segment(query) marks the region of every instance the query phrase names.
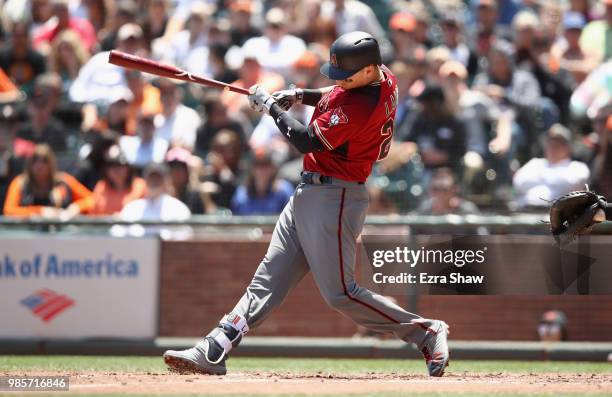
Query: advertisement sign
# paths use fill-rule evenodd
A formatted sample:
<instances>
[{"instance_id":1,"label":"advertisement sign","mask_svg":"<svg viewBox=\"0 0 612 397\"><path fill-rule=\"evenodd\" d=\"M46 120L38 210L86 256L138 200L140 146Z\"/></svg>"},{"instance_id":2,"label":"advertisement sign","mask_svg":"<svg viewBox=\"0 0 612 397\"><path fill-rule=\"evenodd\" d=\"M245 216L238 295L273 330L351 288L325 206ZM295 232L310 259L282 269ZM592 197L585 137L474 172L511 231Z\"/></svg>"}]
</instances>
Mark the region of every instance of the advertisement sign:
<instances>
[{"instance_id":1,"label":"advertisement sign","mask_svg":"<svg viewBox=\"0 0 612 397\"><path fill-rule=\"evenodd\" d=\"M157 238L121 239L102 237L37 236L14 238L0 238L0 333L0 338L151 338L157 335L159 244Z\"/></svg>"}]
</instances>

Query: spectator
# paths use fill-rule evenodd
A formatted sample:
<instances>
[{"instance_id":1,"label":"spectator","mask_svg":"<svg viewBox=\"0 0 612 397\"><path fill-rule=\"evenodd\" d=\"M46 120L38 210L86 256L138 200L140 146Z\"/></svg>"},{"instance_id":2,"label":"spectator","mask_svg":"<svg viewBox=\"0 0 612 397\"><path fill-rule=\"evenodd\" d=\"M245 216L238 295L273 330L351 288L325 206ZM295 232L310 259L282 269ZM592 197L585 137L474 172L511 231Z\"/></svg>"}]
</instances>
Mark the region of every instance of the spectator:
<instances>
[{"instance_id":1,"label":"spectator","mask_svg":"<svg viewBox=\"0 0 612 397\"><path fill-rule=\"evenodd\" d=\"M442 65L439 72L443 88L450 107L455 111L466 127L466 148L470 156L471 161L465 166L469 168L481 168L484 164L495 171L495 179L504 184L511 184L510 165L516 153L516 144L512 138L514 118L514 112L501 108L490 98L481 92L469 89L467 83L468 73L466 68L460 63L456 61L448 61ZM493 174L489 174L489 179L493 179Z\"/></svg>"},{"instance_id":2,"label":"spectator","mask_svg":"<svg viewBox=\"0 0 612 397\"><path fill-rule=\"evenodd\" d=\"M157 56L169 61L169 62L196 74L208 76L212 76L212 70L209 61L209 45L210 43L209 32L212 22L211 17L214 9L211 5L198 1L194 1L191 6L190 13L185 23L185 29L177 33L172 39L168 48L156 48L156 51L164 51Z\"/></svg>"},{"instance_id":3,"label":"spectator","mask_svg":"<svg viewBox=\"0 0 612 397\"><path fill-rule=\"evenodd\" d=\"M166 79L157 79L157 86L159 89L162 108L162 112L154 117L155 129L155 136L166 141L169 146L180 146L186 148L191 151L194 149L196 140L196 130L201 125L201 120L197 112L181 103L183 96L183 92L177 84L170 80Z\"/></svg>"},{"instance_id":4,"label":"spectator","mask_svg":"<svg viewBox=\"0 0 612 397\"><path fill-rule=\"evenodd\" d=\"M278 170L278 166L273 162L272 153L264 149L255 153L254 159L248 176L246 182L238 187L235 192L231 202L231 209L233 214L240 215L266 215L279 214L283 209L289 200L294 190L293 185L277 177Z\"/></svg>"},{"instance_id":5,"label":"spectator","mask_svg":"<svg viewBox=\"0 0 612 397\"><path fill-rule=\"evenodd\" d=\"M414 33L415 38L416 42L422 45L427 49L431 49L434 45L429 35L430 29L431 18L429 13L421 3L421 6L417 6L413 5L412 9L412 13L416 19L417 24Z\"/></svg>"},{"instance_id":6,"label":"spectator","mask_svg":"<svg viewBox=\"0 0 612 397\"><path fill-rule=\"evenodd\" d=\"M537 330L539 340L545 342L558 342L567 340L567 317L562 311L556 310L549 310L542 314Z\"/></svg>"},{"instance_id":7,"label":"spectator","mask_svg":"<svg viewBox=\"0 0 612 397\"><path fill-rule=\"evenodd\" d=\"M146 0L146 6L147 12L144 14L140 24L143 30L144 41L149 45L155 40L162 37L167 27L169 11L169 0Z\"/></svg>"},{"instance_id":8,"label":"spectator","mask_svg":"<svg viewBox=\"0 0 612 397\"><path fill-rule=\"evenodd\" d=\"M595 147L595 156L591 167L594 187L598 193L608 197L612 197L612 173L609 171L612 170L612 103L610 103L599 109L593 121L593 124L596 135L597 143Z\"/></svg>"},{"instance_id":9,"label":"spectator","mask_svg":"<svg viewBox=\"0 0 612 397\"><path fill-rule=\"evenodd\" d=\"M559 112L566 115L572 90L574 83L568 73L557 68L553 71L549 62L552 40L541 26L537 16L529 11L521 11L515 17L512 23L515 35L514 43L516 50L514 62L517 68L530 72L537 79L542 98L539 99L537 109L539 115L544 121L544 125L535 127L543 131L559 119Z\"/></svg>"},{"instance_id":10,"label":"spectator","mask_svg":"<svg viewBox=\"0 0 612 397\"><path fill-rule=\"evenodd\" d=\"M286 20L285 13L279 8L272 8L266 14L266 28L263 36L251 38L244 43L243 50L245 53L254 54L258 62L266 71L278 73L286 77L289 75L292 66L307 49L303 40L287 33L285 24Z\"/></svg>"},{"instance_id":11,"label":"spectator","mask_svg":"<svg viewBox=\"0 0 612 397\"><path fill-rule=\"evenodd\" d=\"M404 123L398 127L398 140L403 141L408 141L416 143L424 165L428 169L443 167L453 167L455 172L459 172L461 160L466 152L466 132L463 124L448 106L444 93L440 86L430 84L417 98L422 107L413 123Z\"/></svg>"},{"instance_id":12,"label":"spectator","mask_svg":"<svg viewBox=\"0 0 612 397\"><path fill-rule=\"evenodd\" d=\"M169 169L170 178L173 189L173 196L185 204L190 210L192 214L202 214L206 213L204 203L199 192L191 188L193 180L191 176L191 169L199 167L200 163L200 159L192 155L188 150L179 147L175 147L168 152L166 156L166 163Z\"/></svg>"},{"instance_id":13,"label":"spectator","mask_svg":"<svg viewBox=\"0 0 612 397\"><path fill-rule=\"evenodd\" d=\"M116 132L109 130L93 130L84 134L84 143L79 152L79 160L74 174L81 183L92 191L101 178L105 163L104 159L107 151L110 147L117 144L119 139Z\"/></svg>"},{"instance_id":14,"label":"spectator","mask_svg":"<svg viewBox=\"0 0 612 397\"><path fill-rule=\"evenodd\" d=\"M354 31L363 31L369 33L376 38L381 39L385 37L384 31L370 6L360 1L354 0L324 0L321 5L321 15L325 18L334 20L335 22L338 35Z\"/></svg>"},{"instance_id":15,"label":"spectator","mask_svg":"<svg viewBox=\"0 0 612 397\"><path fill-rule=\"evenodd\" d=\"M251 24L251 20L253 9L253 0L236 0L231 2L229 7L230 11L230 24L231 44L239 47L243 46L246 41L251 38L256 37L261 35L261 32Z\"/></svg>"},{"instance_id":16,"label":"spectator","mask_svg":"<svg viewBox=\"0 0 612 397\"><path fill-rule=\"evenodd\" d=\"M301 88L312 87L322 87L329 86L329 80L319 72L322 64L321 57L313 51L305 51L293 66L290 78L296 86Z\"/></svg>"},{"instance_id":17,"label":"spectator","mask_svg":"<svg viewBox=\"0 0 612 397\"><path fill-rule=\"evenodd\" d=\"M258 60L258 56L256 53L244 51L244 49L227 54L229 58L234 57L238 59L232 61L237 64L239 79L231 84L247 89L256 84L260 85L269 92L277 91L285 87L285 81L283 77L276 73L265 71L262 67ZM247 114L254 116L248 105L248 101L244 95L229 91L223 91L221 98L221 102L227 107L230 114L243 111Z\"/></svg>"},{"instance_id":18,"label":"spectator","mask_svg":"<svg viewBox=\"0 0 612 397\"><path fill-rule=\"evenodd\" d=\"M461 63L467 68L469 76L475 76L478 70L478 56L468 45L464 40L462 21L456 11L443 13L441 21L441 26L444 39L443 46L449 50L451 58Z\"/></svg>"},{"instance_id":19,"label":"spectator","mask_svg":"<svg viewBox=\"0 0 612 397\"><path fill-rule=\"evenodd\" d=\"M389 21L389 27L391 31L391 40L394 47L395 59L405 61L414 57L416 51L420 51L425 52L425 48L419 43L418 43L414 34L417 26L417 20L412 14L404 11L398 11L392 15Z\"/></svg>"},{"instance_id":20,"label":"spectator","mask_svg":"<svg viewBox=\"0 0 612 397\"><path fill-rule=\"evenodd\" d=\"M109 25L110 17L110 13L114 5L106 0L79 0L76 5L74 1L70 1L69 5L71 14L74 17L85 19L89 21L93 27L96 35L105 29Z\"/></svg>"},{"instance_id":21,"label":"spectator","mask_svg":"<svg viewBox=\"0 0 612 397\"><path fill-rule=\"evenodd\" d=\"M439 84L439 70L442 65L443 64L451 59L451 52L445 47L439 46L428 50L425 56L425 60L427 65L426 73L426 80L430 82L435 84Z\"/></svg>"},{"instance_id":22,"label":"spectator","mask_svg":"<svg viewBox=\"0 0 612 397\"><path fill-rule=\"evenodd\" d=\"M612 0L604 0L603 3L605 7L605 14L603 19L589 22L584 29L580 38L580 45L583 50L596 55L599 60L609 60L612 56L612 39L610 39L610 30L612 26Z\"/></svg>"},{"instance_id":23,"label":"spectator","mask_svg":"<svg viewBox=\"0 0 612 397\"><path fill-rule=\"evenodd\" d=\"M541 93L538 82L533 75L528 71L515 68L514 61L514 50L509 42L497 41L492 46L488 55L488 67L486 72L479 73L474 79L473 87L489 96L503 111L512 110L517 121L516 143L522 156L529 158L534 155L534 149L539 148L539 135L546 130L543 124L545 119L540 117L543 103ZM551 101L546 101L548 105ZM550 118L555 118L552 114Z\"/></svg>"},{"instance_id":24,"label":"spectator","mask_svg":"<svg viewBox=\"0 0 612 397\"><path fill-rule=\"evenodd\" d=\"M6 15L6 20L8 25L12 21L31 21L31 27L33 31L49 20L53 15L53 11L49 0L31 0L27 2L21 1L10 1L8 0L3 2L4 6L1 13Z\"/></svg>"},{"instance_id":25,"label":"spectator","mask_svg":"<svg viewBox=\"0 0 612 397\"><path fill-rule=\"evenodd\" d=\"M571 73L576 83L580 83L584 81L587 75L598 65L598 61L597 57L584 51L580 45L580 38L586 22L582 14L575 12L567 12L564 17L564 21L563 25L564 31L564 42L557 50L561 52L560 57L560 68Z\"/></svg>"},{"instance_id":26,"label":"spectator","mask_svg":"<svg viewBox=\"0 0 612 397\"><path fill-rule=\"evenodd\" d=\"M109 18L109 25L99 33L100 39L99 41L100 51L109 51L115 48L118 40L118 33L121 27L127 24L137 24L137 15L138 11L137 7L137 3L131 0L119 0L111 11L111 15Z\"/></svg>"},{"instance_id":27,"label":"spectator","mask_svg":"<svg viewBox=\"0 0 612 397\"><path fill-rule=\"evenodd\" d=\"M93 197L94 205L90 213L92 215L111 215L118 214L127 203L144 197L146 185L143 179L136 176L133 170L119 147L115 145L110 147L107 151L104 158L103 175L102 179L97 183L93 191Z\"/></svg>"},{"instance_id":28,"label":"spectator","mask_svg":"<svg viewBox=\"0 0 612 397\"><path fill-rule=\"evenodd\" d=\"M212 200L215 206L219 208L229 208L231 200L237 187L241 172L240 168L242 155L243 151L239 136L235 131L224 129L218 132L212 140L211 149L205 159L205 165L204 180L206 184L211 187L207 189L211 194Z\"/></svg>"},{"instance_id":29,"label":"spectator","mask_svg":"<svg viewBox=\"0 0 612 397\"><path fill-rule=\"evenodd\" d=\"M606 105L612 98L612 86L608 85L612 74L612 59L602 64L590 73L587 77L575 90L572 95L570 102L570 109L574 118L579 120L587 117L594 118L600 108Z\"/></svg>"},{"instance_id":30,"label":"spectator","mask_svg":"<svg viewBox=\"0 0 612 397\"><path fill-rule=\"evenodd\" d=\"M49 145L42 144L36 146L33 155L27 160L24 172L13 180L9 186L4 208L4 214L10 216L21 216L25 217L39 215L45 217L56 217L62 219L69 219L76 215L89 211L93 207L92 193L69 174L57 171L55 156Z\"/></svg>"},{"instance_id":31,"label":"spectator","mask_svg":"<svg viewBox=\"0 0 612 397\"><path fill-rule=\"evenodd\" d=\"M140 112L158 115L163 111L159 89L146 81L141 72L132 70L125 71L127 85L131 93L133 98L129 101L127 109L125 133L129 135L134 135L136 131L137 117Z\"/></svg>"},{"instance_id":32,"label":"spectator","mask_svg":"<svg viewBox=\"0 0 612 397\"><path fill-rule=\"evenodd\" d=\"M20 125L17 132L17 136L22 139L30 141L34 143L46 143L56 152L62 152L67 150L67 132L64 123L53 116L53 112L55 108L61 89L59 86L60 82L54 83L57 77L52 75L41 75L37 80L32 96L28 99L27 106L28 119Z\"/></svg>"},{"instance_id":33,"label":"spectator","mask_svg":"<svg viewBox=\"0 0 612 397\"><path fill-rule=\"evenodd\" d=\"M21 22L14 22L12 26L10 33L11 40L0 49L0 68L3 69L13 82L19 86L21 90L29 93L36 77L45 72L46 68L46 61L42 54L32 48L29 31L30 27L26 24Z\"/></svg>"},{"instance_id":34,"label":"spectator","mask_svg":"<svg viewBox=\"0 0 612 397\"><path fill-rule=\"evenodd\" d=\"M416 112L416 102L414 98L416 92L420 93L424 89L424 84L419 75L419 67L413 62L408 62L396 61L390 65L391 70L397 78L398 92L398 101L395 122L398 126L403 123L407 119L413 118Z\"/></svg>"},{"instance_id":35,"label":"spectator","mask_svg":"<svg viewBox=\"0 0 612 397\"><path fill-rule=\"evenodd\" d=\"M145 198L132 201L126 204L123 208L120 214L121 219L132 222L144 220L159 221L184 221L190 218L191 214L189 208L179 200L170 195L171 187L167 170L165 166L159 164L149 165L145 172L146 189Z\"/></svg>"},{"instance_id":36,"label":"spectator","mask_svg":"<svg viewBox=\"0 0 612 397\"><path fill-rule=\"evenodd\" d=\"M11 181L23 170L23 161L15 156L12 149L13 144L11 128L11 122L9 115L0 110L0 208L4 208L4 204L8 188Z\"/></svg>"},{"instance_id":37,"label":"spectator","mask_svg":"<svg viewBox=\"0 0 612 397\"><path fill-rule=\"evenodd\" d=\"M112 89L119 87L126 87L124 68L108 63L109 52L104 51L96 54L82 67L77 78L72 85L69 92L70 99L75 102L90 102L106 104L108 103L107 97ZM120 27L117 37L117 50L137 55L142 48L142 30L138 25L132 24L127 24Z\"/></svg>"},{"instance_id":38,"label":"spectator","mask_svg":"<svg viewBox=\"0 0 612 397\"><path fill-rule=\"evenodd\" d=\"M592 0L570 0L569 3L569 7L568 12L575 12L581 14L587 23L592 21L592 20L596 19L591 9Z\"/></svg>"},{"instance_id":39,"label":"spectator","mask_svg":"<svg viewBox=\"0 0 612 397\"><path fill-rule=\"evenodd\" d=\"M450 168L439 168L433 174L429 187L430 197L421 203L417 211L418 213L426 215L438 215L455 214L462 215L479 213L477 206L473 203L462 198L458 195L459 191L454 174Z\"/></svg>"},{"instance_id":40,"label":"spectator","mask_svg":"<svg viewBox=\"0 0 612 397\"><path fill-rule=\"evenodd\" d=\"M513 183L517 193L518 198L517 202L520 207L548 207L550 201L574 190L582 189L588 181L590 173L588 168L584 163L571 160L571 131L559 124L555 124L550 128L544 147L544 158L534 158L530 160L516 172Z\"/></svg>"},{"instance_id":41,"label":"spectator","mask_svg":"<svg viewBox=\"0 0 612 397\"><path fill-rule=\"evenodd\" d=\"M322 52L330 48L333 43L338 36L335 21L323 17L317 14L319 10L317 7L318 5L312 4L315 8L315 13L316 17L307 25L306 36L308 39L311 49L320 48Z\"/></svg>"},{"instance_id":42,"label":"spectator","mask_svg":"<svg viewBox=\"0 0 612 397\"><path fill-rule=\"evenodd\" d=\"M17 101L21 96L19 91L10 79L0 67L0 104L4 103Z\"/></svg>"},{"instance_id":43,"label":"spectator","mask_svg":"<svg viewBox=\"0 0 612 397\"><path fill-rule=\"evenodd\" d=\"M141 169L152 163L159 163L163 162L168 148L168 142L165 140L156 136L155 135L154 115L142 112L138 116L135 136L122 136L119 141L121 149L131 165Z\"/></svg>"},{"instance_id":44,"label":"spectator","mask_svg":"<svg viewBox=\"0 0 612 397\"><path fill-rule=\"evenodd\" d=\"M483 33L503 38L507 35L498 24L499 14L496 0L478 0L471 2L475 8L473 11L474 13L474 23L471 28L469 37L471 41L475 42L478 36Z\"/></svg>"},{"instance_id":45,"label":"spectator","mask_svg":"<svg viewBox=\"0 0 612 397\"><path fill-rule=\"evenodd\" d=\"M220 100L220 94L213 91L205 93L203 100L203 112L206 116L206 121L197 129L196 152L201 155L205 155L210 149L211 143L215 135L222 129L228 129L236 132L243 147L246 135L244 122L238 119L238 114L230 115L226 106Z\"/></svg>"},{"instance_id":46,"label":"spectator","mask_svg":"<svg viewBox=\"0 0 612 397\"><path fill-rule=\"evenodd\" d=\"M501 41L497 41L489 51L487 72L478 74L475 79L473 86L481 90L491 97L511 106L519 106L525 108L536 107L541 96L539 85L531 73L521 70L514 69L514 50L511 44Z\"/></svg>"},{"instance_id":47,"label":"spectator","mask_svg":"<svg viewBox=\"0 0 612 397\"><path fill-rule=\"evenodd\" d=\"M226 62L225 58L229 49L227 45L219 43L215 43L210 45L209 57L209 61L213 75L213 79L227 83L234 81L238 78L238 76L235 70L230 69Z\"/></svg>"},{"instance_id":48,"label":"spectator","mask_svg":"<svg viewBox=\"0 0 612 397\"><path fill-rule=\"evenodd\" d=\"M96 108L96 117L99 117L94 128L98 130L110 129L122 135L126 134L128 123L128 116L129 104L134 100L132 93L127 87L119 86L113 88L108 92L106 100L108 104L102 104ZM97 115L98 109L100 113Z\"/></svg>"},{"instance_id":49,"label":"spectator","mask_svg":"<svg viewBox=\"0 0 612 397\"><path fill-rule=\"evenodd\" d=\"M81 68L89 60L89 55L86 50L77 34L71 30L65 30L56 37L52 43L50 57L50 69L61 77L63 84L63 93L68 93L72 84L76 79Z\"/></svg>"},{"instance_id":50,"label":"spectator","mask_svg":"<svg viewBox=\"0 0 612 397\"><path fill-rule=\"evenodd\" d=\"M50 45L59 34L67 30L74 31L78 36L84 47L91 52L96 42L96 33L92 25L87 19L71 17L69 10L69 0L51 0L51 3L54 17L34 32L33 42L35 47L44 53L48 53Z\"/></svg>"}]
</instances>

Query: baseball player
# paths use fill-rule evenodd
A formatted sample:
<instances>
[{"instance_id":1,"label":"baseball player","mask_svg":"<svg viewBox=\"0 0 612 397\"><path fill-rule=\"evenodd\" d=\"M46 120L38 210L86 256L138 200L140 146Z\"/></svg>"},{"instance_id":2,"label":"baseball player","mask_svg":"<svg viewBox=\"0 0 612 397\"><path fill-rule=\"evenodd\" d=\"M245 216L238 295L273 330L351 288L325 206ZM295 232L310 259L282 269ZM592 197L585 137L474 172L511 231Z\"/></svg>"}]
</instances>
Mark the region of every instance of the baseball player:
<instances>
[{"instance_id":1,"label":"baseball player","mask_svg":"<svg viewBox=\"0 0 612 397\"><path fill-rule=\"evenodd\" d=\"M301 182L278 219L268 250L245 293L230 313L223 317L218 326L193 348L181 351L167 351L164 355L165 363L174 371L222 375L226 373L225 361L229 353L250 329L259 325L285 298L291 289L310 271L323 297L328 304L362 326L378 332L391 332L404 341L416 344L424 356L430 376L442 376L449 361L449 351L447 343L448 325L442 321L427 319L406 311L386 298L357 285L354 278L357 239L362 229L369 199L365 183L374 163L387 155L391 144L398 93L395 76L383 65L377 40L365 32L351 32L341 36L332 44L329 62L322 66L321 72L337 84L321 89L292 89L269 94L259 86L252 87L249 101L252 108L272 116L280 131L304 156ZM305 126L285 112L296 102L316 107L309 125Z\"/></svg>"}]
</instances>

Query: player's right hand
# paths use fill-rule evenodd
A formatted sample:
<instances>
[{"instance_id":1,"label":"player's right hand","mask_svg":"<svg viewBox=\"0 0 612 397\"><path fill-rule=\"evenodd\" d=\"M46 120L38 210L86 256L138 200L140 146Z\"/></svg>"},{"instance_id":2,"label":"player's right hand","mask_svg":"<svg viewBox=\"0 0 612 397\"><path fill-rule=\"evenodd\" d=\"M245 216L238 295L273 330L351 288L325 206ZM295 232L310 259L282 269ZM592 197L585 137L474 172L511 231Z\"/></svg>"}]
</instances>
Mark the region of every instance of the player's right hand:
<instances>
[{"instance_id":1,"label":"player's right hand","mask_svg":"<svg viewBox=\"0 0 612 397\"><path fill-rule=\"evenodd\" d=\"M288 111L296 102L300 102L301 95L299 95L299 89L291 88L292 89L277 91L272 94L273 98L275 99L277 103L283 110Z\"/></svg>"}]
</instances>

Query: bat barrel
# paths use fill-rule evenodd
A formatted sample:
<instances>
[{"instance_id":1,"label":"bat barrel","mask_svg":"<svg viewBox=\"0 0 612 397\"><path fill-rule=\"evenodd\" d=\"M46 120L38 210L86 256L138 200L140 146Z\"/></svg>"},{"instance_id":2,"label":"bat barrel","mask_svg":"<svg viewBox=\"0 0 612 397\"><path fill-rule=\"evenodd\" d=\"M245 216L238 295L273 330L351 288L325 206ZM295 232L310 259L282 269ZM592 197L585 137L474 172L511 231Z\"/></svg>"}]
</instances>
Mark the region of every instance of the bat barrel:
<instances>
[{"instance_id":1,"label":"bat barrel","mask_svg":"<svg viewBox=\"0 0 612 397\"><path fill-rule=\"evenodd\" d=\"M125 68L137 70L159 76L174 79L195 83L231 91L246 95L249 95L249 90L244 88L232 85L195 75L171 65L165 64L112 49L109 56L109 63Z\"/></svg>"}]
</instances>

